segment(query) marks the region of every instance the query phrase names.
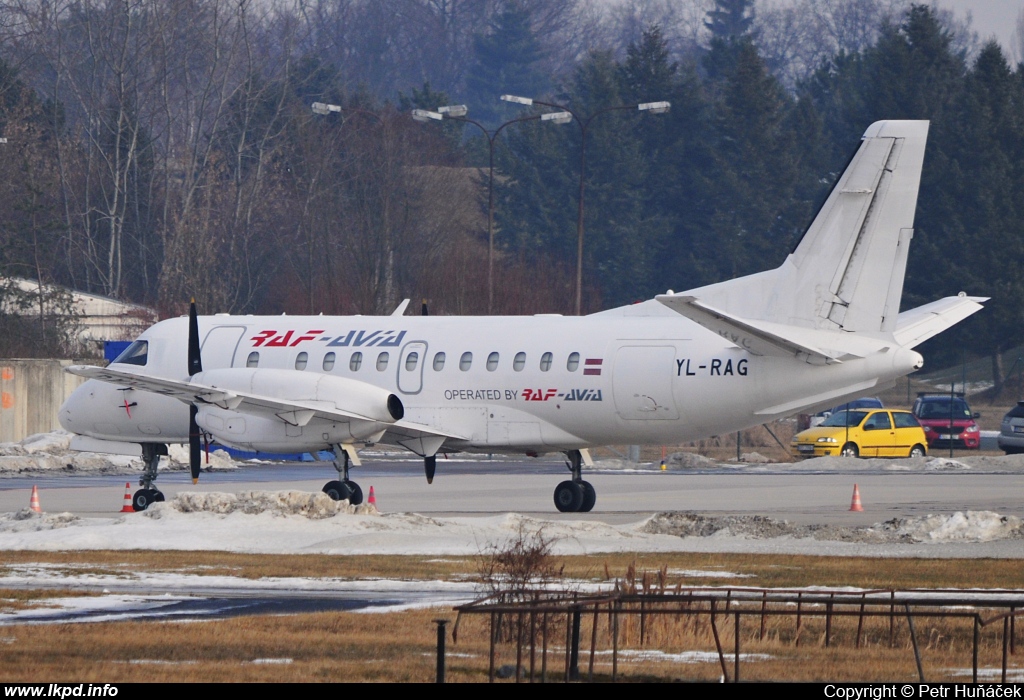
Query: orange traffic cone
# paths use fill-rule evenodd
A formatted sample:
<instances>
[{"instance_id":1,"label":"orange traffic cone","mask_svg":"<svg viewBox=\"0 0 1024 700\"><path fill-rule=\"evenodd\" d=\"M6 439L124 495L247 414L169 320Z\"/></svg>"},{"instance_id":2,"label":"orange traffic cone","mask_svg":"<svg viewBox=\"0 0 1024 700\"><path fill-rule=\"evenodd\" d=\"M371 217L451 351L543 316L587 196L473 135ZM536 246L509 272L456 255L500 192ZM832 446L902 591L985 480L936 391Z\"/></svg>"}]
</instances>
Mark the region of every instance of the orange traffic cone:
<instances>
[{"instance_id":1,"label":"orange traffic cone","mask_svg":"<svg viewBox=\"0 0 1024 700\"><path fill-rule=\"evenodd\" d=\"M366 503L373 505L376 509L377 505L373 486L370 486L369 495Z\"/></svg>"},{"instance_id":2,"label":"orange traffic cone","mask_svg":"<svg viewBox=\"0 0 1024 700\"><path fill-rule=\"evenodd\" d=\"M34 512L38 513L42 512L39 499L38 491L36 486L34 484L32 491L30 499L30 504L29 509Z\"/></svg>"},{"instance_id":3,"label":"orange traffic cone","mask_svg":"<svg viewBox=\"0 0 1024 700\"><path fill-rule=\"evenodd\" d=\"M858 484L855 484L852 499L851 505L849 510L852 512L863 512L863 509L859 492Z\"/></svg>"},{"instance_id":4,"label":"orange traffic cone","mask_svg":"<svg viewBox=\"0 0 1024 700\"><path fill-rule=\"evenodd\" d=\"M120 512L123 513L134 513L133 501L132 499L130 482L126 482L125 492L123 502L123 506Z\"/></svg>"}]
</instances>

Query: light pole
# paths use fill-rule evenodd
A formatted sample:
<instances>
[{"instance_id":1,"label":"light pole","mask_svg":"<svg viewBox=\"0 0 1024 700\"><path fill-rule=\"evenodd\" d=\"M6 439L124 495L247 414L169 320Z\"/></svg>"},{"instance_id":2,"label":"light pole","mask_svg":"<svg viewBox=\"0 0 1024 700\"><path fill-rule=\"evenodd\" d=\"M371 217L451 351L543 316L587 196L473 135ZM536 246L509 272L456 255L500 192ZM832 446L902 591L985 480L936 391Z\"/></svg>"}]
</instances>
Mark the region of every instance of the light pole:
<instances>
[{"instance_id":1,"label":"light pole","mask_svg":"<svg viewBox=\"0 0 1024 700\"><path fill-rule=\"evenodd\" d=\"M394 284L394 267L395 247L390 226L390 170L391 159L387 158L386 175L388 181L382 189L382 237L385 247L384 256L385 260L383 274L384 280L383 303L378 299L379 295L375 293L374 303L377 313L386 313L388 308L392 308L392 300ZM383 147L387 148L389 143L387 125L387 121L381 114L355 107L345 107L338 105L319 102L314 102L311 106L312 112L323 117L333 113L352 112L372 117L378 121L382 131Z\"/></svg>"},{"instance_id":2,"label":"light pole","mask_svg":"<svg viewBox=\"0 0 1024 700\"><path fill-rule=\"evenodd\" d=\"M480 123L467 117L468 108L464 105L451 105L441 107L435 112L415 108L412 112L413 119L421 122L448 119L471 124L480 129L488 140L489 152L488 205L488 305L487 309L488 315L493 314L493 299L494 293L493 272L494 250L493 221L494 144L497 136L505 127L515 123L535 120L548 121L558 124L565 124L574 117L567 111L528 116L507 121L498 126L493 132L489 131Z\"/></svg>"},{"instance_id":3,"label":"light pole","mask_svg":"<svg viewBox=\"0 0 1024 700\"><path fill-rule=\"evenodd\" d=\"M576 121L581 129L580 177L579 187L577 229L577 256L574 313L581 316L584 221L584 199L586 142L587 130L592 120L598 116L612 111L637 110L654 114L661 114L669 111L671 104L667 101L661 101L619 106L602 109L583 118L567 107L530 98L512 95L502 95L500 100L528 106L541 105L568 112Z\"/></svg>"}]
</instances>

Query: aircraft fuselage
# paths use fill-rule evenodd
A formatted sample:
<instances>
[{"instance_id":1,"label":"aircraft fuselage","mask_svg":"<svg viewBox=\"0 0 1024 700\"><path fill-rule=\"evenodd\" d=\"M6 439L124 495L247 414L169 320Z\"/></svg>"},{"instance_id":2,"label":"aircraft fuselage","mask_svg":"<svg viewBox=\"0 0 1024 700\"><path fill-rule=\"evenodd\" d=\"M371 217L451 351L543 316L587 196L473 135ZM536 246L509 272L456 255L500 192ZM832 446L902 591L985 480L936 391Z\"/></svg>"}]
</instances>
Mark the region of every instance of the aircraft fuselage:
<instances>
[{"instance_id":1,"label":"aircraft fuselage","mask_svg":"<svg viewBox=\"0 0 1024 700\"><path fill-rule=\"evenodd\" d=\"M829 365L814 365L800 359L758 356L651 301L621 310L625 315L605 313L586 317L436 317L216 316L199 318L204 369L245 368L284 370L346 378L394 392L405 406L405 419L450 434L444 449L533 452L560 451L607 444L673 444L741 429L889 384L920 366L920 355L885 344L867 357ZM90 379L60 411L64 427L79 434L128 442L187 442L188 407L176 399ZM236 447L286 452L323 449L339 442L367 440L368 436L337 435L322 418L285 430L271 421L212 406L200 410L199 426ZM186 318L161 321L138 338L148 344L143 370L150 375L180 380L186 376ZM347 397L337 396L337 406L346 406Z\"/></svg>"}]
</instances>

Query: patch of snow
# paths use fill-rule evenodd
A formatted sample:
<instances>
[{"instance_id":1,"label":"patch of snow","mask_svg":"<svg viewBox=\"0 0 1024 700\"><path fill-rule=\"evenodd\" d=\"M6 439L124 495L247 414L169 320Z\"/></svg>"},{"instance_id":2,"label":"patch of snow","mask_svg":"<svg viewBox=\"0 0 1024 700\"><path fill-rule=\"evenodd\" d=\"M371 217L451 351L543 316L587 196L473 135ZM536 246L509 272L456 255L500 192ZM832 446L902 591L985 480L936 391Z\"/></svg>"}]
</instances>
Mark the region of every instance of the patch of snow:
<instances>
[{"instance_id":1,"label":"patch of snow","mask_svg":"<svg viewBox=\"0 0 1024 700\"><path fill-rule=\"evenodd\" d=\"M751 452L747 453L742 453L738 462L747 463L763 464L772 462L772 460L765 456L757 452Z\"/></svg>"},{"instance_id":2,"label":"patch of snow","mask_svg":"<svg viewBox=\"0 0 1024 700\"><path fill-rule=\"evenodd\" d=\"M635 661L643 661L665 663L685 663L689 664L704 663L719 664L719 657L716 652L704 651L688 651L676 653L669 653L651 649L636 650L626 649L621 649L617 652L620 659ZM765 661L773 659L772 655L762 654L752 654L740 653L740 661ZM597 650L595 656L612 657L613 650ZM734 654L726 652L723 655L727 662L733 662L735 658Z\"/></svg>"},{"instance_id":3,"label":"patch of snow","mask_svg":"<svg viewBox=\"0 0 1024 700\"><path fill-rule=\"evenodd\" d=\"M0 443L0 473L43 473L57 471L72 474L76 473L129 474L142 471L143 467L141 456L132 456L81 452L69 449L73 435L61 430L31 435L19 442L9 443ZM175 471L188 469L189 455L187 446L171 444L168 449L169 455L160 461L158 469L162 471ZM225 450L214 450L207 455L203 454L203 470L236 470L238 466Z\"/></svg>"},{"instance_id":4,"label":"patch of snow","mask_svg":"<svg viewBox=\"0 0 1024 700\"><path fill-rule=\"evenodd\" d=\"M1002 539L1019 539L1022 535L1022 520L1014 516L1004 516L988 511L978 512L968 511L967 513L957 512L949 516L939 515L930 515L908 518L897 518L872 527L899 537L909 538L915 541L952 541L956 540L985 542Z\"/></svg>"},{"instance_id":5,"label":"patch of snow","mask_svg":"<svg viewBox=\"0 0 1024 700\"><path fill-rule=\"evenodd\" d=\"M925 469L929 471L971 470L971 467L963 462L949 458L937 457L927 457L925 460Z\"/></svg>"},{"instance_id":6,"label":"patch of snow","mask_svg":"<svg viewBox=\"0 0 1024 700\"><path fill-rule=\"evenodd\" d=\"M321 519L333 517L339 514L378 515L377 507L366 503L354 506L347 501L335 501L322 492L285 491L281 492L249 491L240 493L196 492L180 492L169 502L155 504L142 513L147 518L162 519L170 509L181 513L210 513L225 515L236 512L251 515L266 513L279 516L296 515L312 519Z\"/></svg>"},{"instance_id":7,"label":"patch of snow","mask_svg":"<svg viewBox=\"0 0 1024 700\"><path fill-rule=\"evenodd\" d=\"M666 466L670 468L680 468L685 469L700 468L713 466L718 463L710 458L696 453L684 452L676 452L669 455L666 459Z\"/></svg>"}]
</instances>

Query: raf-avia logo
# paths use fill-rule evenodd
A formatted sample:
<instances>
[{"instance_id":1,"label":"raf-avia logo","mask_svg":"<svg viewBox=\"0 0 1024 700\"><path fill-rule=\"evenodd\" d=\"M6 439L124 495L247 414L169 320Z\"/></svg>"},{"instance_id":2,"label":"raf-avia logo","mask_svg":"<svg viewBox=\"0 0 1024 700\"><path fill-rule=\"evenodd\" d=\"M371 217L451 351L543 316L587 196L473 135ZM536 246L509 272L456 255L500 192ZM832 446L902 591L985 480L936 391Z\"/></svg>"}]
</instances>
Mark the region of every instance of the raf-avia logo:
<instances>
[{"instance_id":1,"label":"raf-avia logo","mask_svg":"<svg viewBox=\"0 0 1024 700\"><path fill-rule=\"evenodd\" d=\"M317 340L325 343L329 347L346 347L350 346L359 347L399 347L407 331L383 330L368 330L352 331L335 337L323 336L324 330L309 330L303 333L291 330L282 333L276 330L262 330L250 339L256 347L294 347L303 342Z\"/></svg>"}]
</instances>

